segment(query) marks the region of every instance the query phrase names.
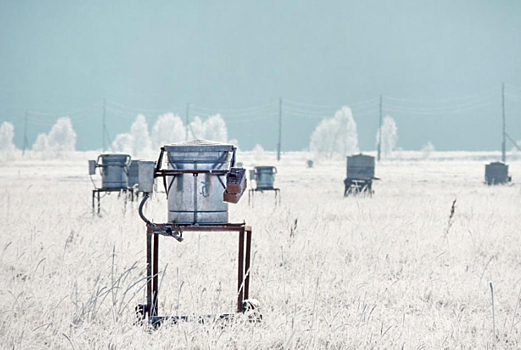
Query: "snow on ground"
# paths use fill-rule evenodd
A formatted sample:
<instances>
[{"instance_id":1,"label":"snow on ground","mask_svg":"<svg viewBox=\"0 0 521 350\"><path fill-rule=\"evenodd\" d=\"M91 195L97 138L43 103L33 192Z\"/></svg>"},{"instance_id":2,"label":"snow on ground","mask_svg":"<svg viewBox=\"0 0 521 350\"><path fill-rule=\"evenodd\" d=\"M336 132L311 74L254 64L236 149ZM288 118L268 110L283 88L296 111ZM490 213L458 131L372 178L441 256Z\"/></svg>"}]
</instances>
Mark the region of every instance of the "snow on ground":
<instances>
[{"instance_id":1,"label":"snow on ground","mask_svg":"<svg viewBox=\"0 0 521 350\"><path fill-rule=\"evenodd\" d=\"M245 166L274 164L279 169L276 185L282 190L282 204L275 207L272 193L256 194L254 208L249 207L245 196L238 205L230 205L231 220L244 221L253 226L253 275L250 295L261 302L263 323L253 325L241 319L226 326L190 323L163 327L154 333L134 324L134 306L144 302L145 270L145 228L137 213L137 203L124 203L113 194L102 199L102 217L91 215L91 182L87 175L87 159L94 159L96 153L76 153L68 160L4 159L0 173L0 220L3 226L0 241L0 347L7 349L48 349L296 348L401 348L405 349L482 348L496 344L501 348L520 348L521 340L520 290L521 284L521 219L519 208L521 197L521 160L509 162L513 183L506 186L487 187L483 184L484 164L498 156L490 153L434 153L430 160L421 160L421 152L403 152L398 159L378 163L374 197L342 198L345 161L316 162L313 169L306 168L307 153L287 153L279 165L271 153L239 156ZM161 314L220 313L234 311L236 280L236 237L233 233L188 235L183 243L165 239L161 240ZM147 215L157 221L166 219L165 194L157 194L147 206ZM455 217L449 220L452 202L456 199ZM489 284L494 288L494 318Z\"/></svg>"}]
</instances>

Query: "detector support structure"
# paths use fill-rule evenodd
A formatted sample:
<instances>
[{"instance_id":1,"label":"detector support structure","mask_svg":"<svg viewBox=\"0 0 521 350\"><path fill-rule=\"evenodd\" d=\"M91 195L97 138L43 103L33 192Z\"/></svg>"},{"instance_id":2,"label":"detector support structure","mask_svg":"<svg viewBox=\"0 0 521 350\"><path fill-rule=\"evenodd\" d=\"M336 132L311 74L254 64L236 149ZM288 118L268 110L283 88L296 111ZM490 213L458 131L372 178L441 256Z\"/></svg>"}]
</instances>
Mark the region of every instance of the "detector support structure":
<instances>
[{"instance_id":1,"label":"detector support structure","mask_svg":"<svg viewBox=\"0 0 521 350\"><path fill-rule=\"evenodd\" d=\"M275 205L280 204L281 204L281 193L279 188L278 188L272 187L274 188L255 188L249 189L248 194L248 204L252 206L253 208L254 204L255 193L258 192L262 193L266 191L273 191L274 193Z\"/></svg>"},{"instance_id":2,"label":"detector support structure","mask_svg":"<svg viewBox=\"0 0 521 350\"><path fill-rule=\"evenodd\" d=\"M137 189L132 187L133 188L95 188L92 192L92 210L93 214L100 214L101 210L101 198L102 198L101 194L109 194L114 192L118 193L118 199L124 193L124 207L125 209L129 197L131 202L138 198L138 194Z\"/></svg>"},{"instance_id":3,"label":"detector support structure","mask_svg":"<svg viewBox=\"0 0 521 350\"><path fill-rule=\"evenodd\" d=\"M132 202L138 198L138 190L136 186L128 187L128 168L131 163L131 158L129 155L119 154L103 154L98 156L97 160L89 160L89 175L94 186L92 193L92 210L93 214L100 214L101 210L101 202L102 194L106 195L114 192L118 193L118 199L124 193L124 209L129 198ZM109 156L125 157L125 161L120 163L111 163L107 164L99 160ZM111 174L109 177L105 172L110 167L119 169L126 174L124 178L118 178L118 175ZM98 188L92 176L95 175L97 168L101 168L100 173L102 177L102 187ZM110 185L106 184L106 181L110 183ZM109 182L116 182L115 184Z\"/></svg>"},{"instance_id":4,"label":"detector support structure","mask_svg":"<svg viewBox=\"0 0 521 350\"><path fill-rule=\"evenodd\" d=\"M178 225L172 224L147 224L146 236L147 246L147 279L146 304L140 304L136 309L139 318L142 320L148 319L150 325L157 327L164 321L175 323L182 321L189 321L192 319L187 316L159 316L158 298L159 292L159 240L160 236L171 237L182 243L184 232L238 232L238 256L237 301L236 313L243 313L252 307L248 302L249 296L251 253L252 228L244 223L228 223L226 224ZM202 322L213 319L229 319L234 317L234 313L226 313L228 314L197 316L196 321Z\"/></svg>"},{"instance_id":5,"label":"detector support structure","mask_svg":"<svg viewBox=\"0 0 521 350\"><path fill-rule=\"evenodd\" d=\"M142 182L141 177L146 177L146 171L139 171L139 186L143 193L143 198L139 207L139 215L146 224L147 258L147 279L146 304L141 304L136 307L136 313L140 322L147 320L149 324L155 328L159 327L162 322L178 323L180 321L195 321L202 322L222 319L227 320L233 318L236 314L247 313L250 321L259 322L262 318L257 309L259 305L257 301L249 298L251 256L252 228L244 223L197 223L191 224L169 223L154 223L147 219L143 212L144 205L149 197L156 178L162 177L167 195L170 191L167 181L167 177L190 173L197 177L202 174L227 175L231 170L198 170L160 169L163 162L164 148L163 147L153 170L153 178L143 181L147 189L141 189ZM158 304L159 288L159 236L172 237L181 243L184 239L183 234L188 232L193 233L202 232L238 232L238 261L237 284L237 300L235 313L228 313L217 315L191 316L160 316ZM233 168L235 162L235 149L231 163ZM227 192L230 186L223 186ZM242 192L236 195L240 198ZM152 180L152 185L147 181Z\"/></svg>"},{"instance_id":6,"label":"detector support structure","mask_svg":"<svg viewBox=\"0 0 521 350\"><path fill-rule=\"evenodd\" d=\"M374 193L372 187L373 179L354 179L346 178L344 181L345 188L344 191L344 197L348 197L351 193L351 195L364 194L368 194L371 198Z\"/></svg>"}]
</instances>

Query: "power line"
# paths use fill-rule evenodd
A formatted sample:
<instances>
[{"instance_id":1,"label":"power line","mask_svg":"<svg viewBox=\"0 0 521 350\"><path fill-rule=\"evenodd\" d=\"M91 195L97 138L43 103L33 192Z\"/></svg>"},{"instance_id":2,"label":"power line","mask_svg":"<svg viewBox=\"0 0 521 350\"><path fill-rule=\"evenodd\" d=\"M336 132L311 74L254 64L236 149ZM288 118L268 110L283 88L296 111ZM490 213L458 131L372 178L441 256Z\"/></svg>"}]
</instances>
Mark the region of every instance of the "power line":
<instances>
[{"instance_id":1,"label":"power line","mask_svg":"<svg viewBox=\"0 0 521 350\"><path fill-rule=\"evenodd\" d=\"M107 101L109 107L116 109L118 108L127 112L131 113L150 114L148 113L157 114L162 114L170 112L179 112L181 109L181 107L163 108L153 108L155 109L139 108L131 107L120 103L108 100Z\"/></svg>"},{"instance_id":2,"label":"power line","mask_svg":"<svg viewBox=\"0 0 521 350\"><path fill-rule=\"evenodd\" d=\"M438 99L414 99L397 97L389 95L385 95L386 100L387 99L406 102L417 103L438 103L455 102L465 100L474 99L484 95L488 95L492 93L496 93L496 89L491 89L486 91L472 95L462 96L454 98Z\"/></svg>"},{"instance_id":3,"label":"power line","mask_svg":"<svg viewBox=\"0 0 521 350\"><path fill-rule=\"evenodd\" d=\"M281 157L281 153L282 133L282 105L283 101L281 97L279 100L279 132L278 139L277 156L277 160L280 161Z\"/></svg>"},{"instance_id":4,"label":"power line","mask_svg":"<svg viewBox=\"0 0 521 350\"><path fill-rule=\"evenodd\" d=\"M485 101L490 102L494 101L499 95L496 93L483 98L475 99L468 102L461 103L456 105L446 106L441 106L421 107L397 105L393 104L386 103L385 107L389 107L396 110L396 109L404 111L421 112L425 111L426 112L437 112L437 111L441 112L470 107L477 105L481 102Z\"/></svg>"},{"instance_id":5,"label":"power line","mask_svg":"<svg viewBox=\"0 0 521 350\"><path fill-rule=\"evenodd\" d=\"M452 110L440 111L422 111L406 110L398 108L392 108L386 107L383 109L387 112L393 112L409 114L422 115L445 115L456 114L467 111L491 105L491 102L487 102L489 103L478 104L467 107L461 108L457 108Z\"/></svg>"},{"instance_id":6,"label":"power line","mask_svg":"<svg viewBox=\"0 0 521 350\"><path fill-rule=\"evenodd\" d=\"M236 120L226 121L226 124L245 123L248 122L264 120L276 117L279 115L276 113L272 113L274 114L266 115L261 117L248 119L244 119Z\"/></svg>"},{"instance_id":7,"label":"power line","mask_svg":"<svg viewBox=\"0 0 521 350\"><path fill-rule=\"evenodd\" d=\"M284 102L295 105L299 105L304 107L317 108L329 108L329 109L333 108L338 109L342 107L342 106L346 106L350 107L375 104L379 101L376 97L371 99L354 103L341 103L336 105L326 104L316 104L306 103L295 101L284 99Z\"/></svg>"},{"instance_id":8,"label":"power line","mask_svg":"<svg viewBox=\"0 0 521 350\"><path fill-rule=\"evenodd\" d=\"M502 105L502 123L503 121L502 128L502 162L505 163L506 161L506 127L505 106L505 85L506 84L502 83L501 90L501 97L502 97L501 101Z\"/></svg>"},{"instance_id":9,"label":"power line","mask_svg":"<svg viewBox=\"0 0 521 350\"><path fill-rule=\"evenodd\" d=\"M381 159L381 154L382 134L382 128L383 108L383 97L384 96L380 95L379 104L379 122L378 135L377 154L377 160L380 161Z\"/></svg>"},{"instance_id":10,"label":"power line","mask_svg":"<svg viewBox=\"0 0 521 350\"><path fill-rule=\"evenodd\" d=\"M25 115L24 130L24 137L23 150L22 155L25 155L26 148L28 147L27 132L27 121L28 113L27 111Z\"/></svg>"},{"instance_id":11,"label":"power line","mask_svg":"<svg viewBox=\"0 0 521 350\"><path fill-rule=\"evenodd\" d=\"M106 123L106 108L107 104L105 98L103 101L103 105L102 122L102 149L104 153L106 149L105 144Z\"/></svg>"},{"instance_id":12,"label":"power line","mask_svg":"<svg viewBox=\"0 0 521 350\"><path fill-rule=\"evenodd\" d=\"M227 109L211 107L208 107L197 105L192 104L191 106L195 109L208 111L212 112L213 111L218 111L221 113L232 113L232 114L236 112L239 113L247 112L257 110L263 110L269 108L275 107L276 105L274 101L273 102L267 103L263 105L256 106L243 108Z\"/></svg>"},{"instance_id":13,"label":"power line","mask_svg":"<svg viewBox=\"0 0 521 350\"><path fill-rule=\"evenodd\" d=\"M253 115L257 115L269 112L271 110L267 109L265 110L260 110L248 112L245 112L240 114L236 114L228 112L226 112L216 111L212 113L205 111L199 111L199 113L203 113L207 115L211 114L216 115L226 116L228 118L239 119L237 118L248 117ZM193 107L192 104L191 107Z\"/></svg>"}]
</instances>

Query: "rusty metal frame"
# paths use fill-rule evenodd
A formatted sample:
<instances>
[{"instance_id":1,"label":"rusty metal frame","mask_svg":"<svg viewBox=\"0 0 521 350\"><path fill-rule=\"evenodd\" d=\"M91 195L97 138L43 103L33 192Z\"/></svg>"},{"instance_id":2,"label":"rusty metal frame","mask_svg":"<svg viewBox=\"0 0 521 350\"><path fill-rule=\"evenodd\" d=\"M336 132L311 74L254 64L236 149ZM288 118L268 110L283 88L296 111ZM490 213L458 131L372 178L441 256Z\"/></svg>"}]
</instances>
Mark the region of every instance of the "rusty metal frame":
<instances>
[{"instance_id":1,"label":"rusty metal frame","mask_svg":"<svg viewBox=\"0 0 521 350\"><path fill-rule=\"evenodd\" d=\"M160 235L172 237L174 231L180 237L186 232L238 232L238 269L237 292L237 304L236 313L243 313L243 301L249 298L252 228L244 223L227 223L225 224L205 224L193 225L159 224L147 225L146 237L147 245L147 285L146 292L147 296L145 305L139 305L137 309L142 319L148 318L150 324L157 326L164 320L170 319L175 322L179 320L188 320L187 316L159 316L158 304L159 264L159 239ZM233 314L222 314L219 318L229 318Z\"/></svg>"},{"instance_id":2,"label":"rusty metal frame","mask_svg":"<svg viewBox=\"0 0 521 350\"><path fill-rule=\"evenodd\" d=\"M248 191L248 205L254 206L254 198L255 192L260 192L262 193L266 191L274 191L275 195L275 205L280 204L281 204L281 192L279 188L253 188Z\"/></svg>"},{"instance_id":3,"label":"rusty metal frame","mask_svg":"<svg viewBox=\"0 0 521 350\"><path fill-rule=\"evenodd\" d=\"M133 203L134 198L138 199L138 194L137 189L133 188L97 188L92 191L92 210L93 214L100 214L101 208L101 193L111 193L116 192L120 194L123 193L125 194L125 201L124 206L126 207L127 198L130 196L130 199ZM97 210L96 207L96 201L97 203Z\"/></svg>"},{"instance_id":4,"label":"rusty metal frame","mask_svg":"<svg viewBox=\"0 0 521 350\"><path fill-rule=\"evenodd\" d=\"M372 197L373 192L372 188L373 180L377 179L364 179L346 178L344 181L345 188L344 191L344 197L348 197L351 193L353 195L365 193Z\"/></svg>"}]
</instances>

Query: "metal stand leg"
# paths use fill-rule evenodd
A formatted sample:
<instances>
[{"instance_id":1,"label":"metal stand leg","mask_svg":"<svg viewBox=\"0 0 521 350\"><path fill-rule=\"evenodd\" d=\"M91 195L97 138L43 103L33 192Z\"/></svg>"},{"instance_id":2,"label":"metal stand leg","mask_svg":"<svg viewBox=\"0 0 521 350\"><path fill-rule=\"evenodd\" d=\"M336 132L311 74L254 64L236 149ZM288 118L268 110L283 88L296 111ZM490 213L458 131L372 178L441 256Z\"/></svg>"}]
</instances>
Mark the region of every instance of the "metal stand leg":
<instances>
[{"instance_id":1,"label":"metal stand leg","mask_svg":"<svg viewBox=\"0 0 521 350\"><path fill-rule=\"evenodd\" d=\"M123 191L124 203L123 213L126 213L126 209L128 198L128 193L126 189L123 190L119 192L121 193L119 194L118 199L120 195L121 197L121 194Z\"/></svg>"},{"instance_id":2,"label":"metal stand leg","mask_svg":"<svg viewBox=\"0 0 521 350\"><path fill-rule=\"evenodd\" d=\"M101 199L100 193L101 192L97 191L97 213L99 216L100 212L100 197Z\"/></svg>"},{"instance_id":3,"label":"metal stand leg","mask_svg":"<svg viewBox=\"0 0 521 350\"><path fill-rule=\"evenodd\" d=\"M162 322L169 319L175 321L192 319L192 316L159 316L158 298L159 290L159 243L160 235L172 236L170 224L155 224L155 226L147 226L146 238L147 242L146 255L146 273L147 277L146 286L146 304L141 304L136 307L136 311L139 324L146 319L148 319L148 323L155 328L159 327ZM205 227L185 226L183 230L192 232L211 231L224 232L229 231L238 232L239 236L238 243L237 302L236 313L245 313L244 301L249 299L249 293L251 270L252 228L243 224L227 224L225 225L217 225ZM193 319L203 322L205 319L213 317L211 316L202 316ZM234 316L231 314L224 314L219 317L226 320ZM253 306L249 305L246 309L251 310Z\"/></svg>"},{"instance_id":4,"label":"metal stand leg","mask_svg":"<svg viewBox=\"0 0 521 350\"><path fill-rule=\"evenodd\" d=\"M158 316L158 264L159 260L158 253L159 239L159 235L154 235L151 228L147 226L147 303L145 313L148 313L148 318Z\"/></svg>"},{"instance_id":5,"label":"metal stand leg","mask_svg":"<svg viewBox=\"0 0 521 350\"><path fill-rule=\"evenodd\" d=\"M244 298L244 290L243 286L244 276L244 242L245 230L243 227L239 232L239 239L238 262L238 288L237 311L238 313L242 312L242 306Z\"/></svg>"},{"instance_id":6,"label":"metal stand leg","mask_svg":"<svg viewBox=\"0 0 521 350\"><path fill-rule=\"evenodd\" d=\"M92 212L94 216L95 213L95 192L97 191L93 190L92 193Z\"/></svg>"},{"instance_id":7,"label":"metal stand leg","mask_svg":"<svg viewBox=\"0 0 521 350\"><path fill-rule=\"evenodd\" d=\"M145 310L145 314L150 318L150 312L152 305L152 248L152 235L151 228L147 226L147 248L146 252L147 256L147 302Z\"/></svg>"},{"instance_id":8,"label":"metal stand leg","mask_svg":"<svg viewBox=\"0 0 521 350\"><path fill-rule=\"evenodd\" d=\"M250 275L251 253L251 248L252 230L250 226L246 226L245 230L246 232L246 243L245 264L245 271L244 292L244 298L245 300L249 299L249 289Z\"/></svg>"},{"instance_id":9,"label":"metal stand leg","mask_svg":"<svg viewBox=\"0 0 521 350\"><path fill-rule=\"evenodd\" d=\"M152 303L151 316L158 316L158 277L159 279L158 272L158 268L159 258L158 253L159 239L159 235L152 235L153 237L153 288Z\"/></svg>"}]
</instances>

